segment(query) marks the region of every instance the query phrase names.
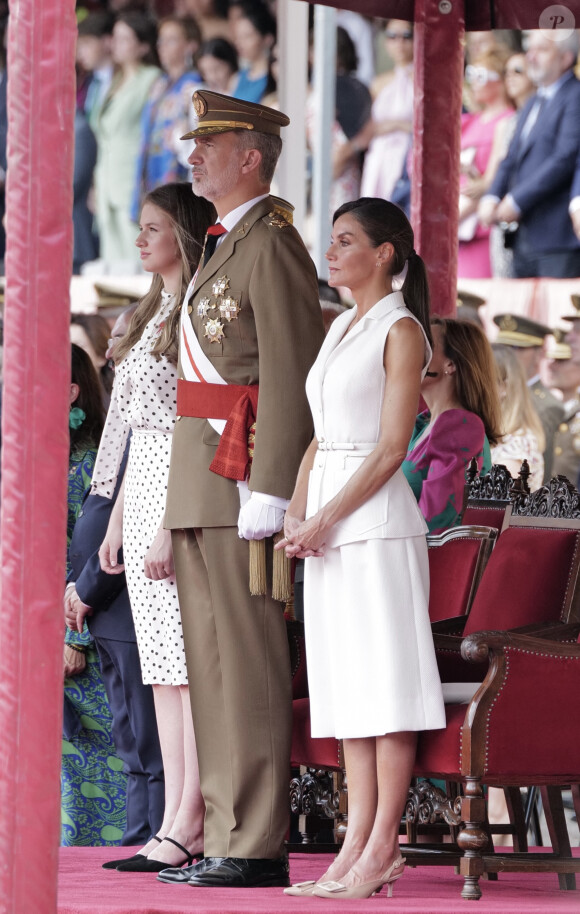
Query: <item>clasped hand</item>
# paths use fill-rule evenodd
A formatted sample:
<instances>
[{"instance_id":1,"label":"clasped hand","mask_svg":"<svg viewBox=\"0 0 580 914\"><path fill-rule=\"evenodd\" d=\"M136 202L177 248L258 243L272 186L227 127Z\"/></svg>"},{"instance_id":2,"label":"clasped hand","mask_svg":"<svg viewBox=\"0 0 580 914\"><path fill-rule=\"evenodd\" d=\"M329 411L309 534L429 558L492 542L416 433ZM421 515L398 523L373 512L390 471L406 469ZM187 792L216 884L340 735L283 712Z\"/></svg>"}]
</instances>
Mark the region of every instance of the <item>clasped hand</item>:
<instances>
[{"instance_id":1,"label":"clasped hand","mask_svg":"<svg viewBox=\"0 0 580 914\"><path fill-rule=\"evenodd\" d=\"M92 608L88 605L83 603L78 595L75 587L69 586L65 592L64 605L65 623L70 630L82 633L84 628L84 622L87 616L92 615Z\"/></svg>"},{"instance_id":2,"label":"clasped hand","mask_svg":"<svg viewBox=\"0 0 580 914\"><path fill-rule=\"evenodd\" d=\"M284 549L287 557L292 558L320 557L324 555L324 551L326 530L322 527L319 517L315 515L307 520L302 520L287 511L285 515L284 526L284 538L275 545L276 550Z\"/></svg>"},{"instance_id":3,"label":"clasped hand","mask_svg":"<svg viewBox=\"0 0 580 914\"><path fill-rule=\"evenodd\" d=\"M238 521L238 534L240 538L251 540L260 540L273 535L282 528L284 520L284 513L283 509L251 496L246 500L240 509Z\"/></svg>"}]
</instances>

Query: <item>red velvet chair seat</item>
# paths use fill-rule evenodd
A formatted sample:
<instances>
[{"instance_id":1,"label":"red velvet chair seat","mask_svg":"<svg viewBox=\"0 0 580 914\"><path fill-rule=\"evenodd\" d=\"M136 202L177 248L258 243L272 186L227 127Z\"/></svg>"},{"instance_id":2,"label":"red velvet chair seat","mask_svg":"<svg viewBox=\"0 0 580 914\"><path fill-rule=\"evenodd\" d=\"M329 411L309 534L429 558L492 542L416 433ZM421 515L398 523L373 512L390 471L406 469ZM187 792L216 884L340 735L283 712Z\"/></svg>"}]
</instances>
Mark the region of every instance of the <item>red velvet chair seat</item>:
<instances>
[{"instance_id":1,"label":"red velvet chair seat","mask_svg":"<svg viewBox=\"0 0 580 914\"><path fill-rule=\"evenodd\" d=\"M311 734L310 721L309 698L301 698L293 701L293 722L291 756L291 766L305 766L318 768L341 769L343 765L340 755L340 742L333 738L320 738L312 739Z\"/></svg>"},{"instance_id":2,"label":"red velvet chair seat","mask_svg":"<svg viewBox=\"0 0 580 914\"><path fill-rule=\"evenodd\" d=\"M445 706L447 724L445 729L424 731L420 734L414 772L414 776L438 778L457 781L461 779L460 769L461 729L463 725L467 709L466 704Z\"/></svg>"}]
</instances>

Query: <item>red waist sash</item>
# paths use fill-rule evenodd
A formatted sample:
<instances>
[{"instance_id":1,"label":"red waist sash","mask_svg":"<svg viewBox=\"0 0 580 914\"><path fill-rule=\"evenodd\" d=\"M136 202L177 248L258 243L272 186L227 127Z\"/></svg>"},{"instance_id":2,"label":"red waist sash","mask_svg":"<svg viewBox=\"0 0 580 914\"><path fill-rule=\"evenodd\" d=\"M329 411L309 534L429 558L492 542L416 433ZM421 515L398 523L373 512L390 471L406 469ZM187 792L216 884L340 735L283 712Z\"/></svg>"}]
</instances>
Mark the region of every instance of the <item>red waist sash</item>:
<instances>
[{"instance_id":1,"label":"red waist sash","mask_svg":"<svg viewBox=\"0 0 580 914\"><path fill-rule=\"evenodd\" d=\"M180 378L177 382L177 415L180 416L217 419L228 419L233 408L244 395L252 396L252 392L255 391L257 400L258 385L246 385L214 384L203 382L188 381Z\"/></svg>"},{"instance_id":2,"label":"red waist sash","mask_svg":"<svg viewBox=\"0 0 580 914\"><path fill-rule=\"evenodd\" d=\"M226 424L210 466L211 471L227 478L244 481L249 475L253 449L253 435L252 431L256 418L259 385L236 385L193 382L178 378L177 393L177 415L182 416L212 419L227 419Z\"/></svg>"}]
</instances>

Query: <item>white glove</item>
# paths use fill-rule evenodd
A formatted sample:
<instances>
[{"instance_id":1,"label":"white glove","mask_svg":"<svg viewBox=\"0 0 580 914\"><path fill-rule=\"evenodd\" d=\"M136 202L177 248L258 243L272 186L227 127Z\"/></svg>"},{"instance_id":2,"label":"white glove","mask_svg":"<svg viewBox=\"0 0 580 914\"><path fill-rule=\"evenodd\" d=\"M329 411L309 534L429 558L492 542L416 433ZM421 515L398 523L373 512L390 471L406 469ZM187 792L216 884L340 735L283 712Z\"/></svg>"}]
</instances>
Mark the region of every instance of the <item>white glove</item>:
<instances>
[{"instance_id":1,"label":"white glove","mask_svg":"<svg viewBox=\"0 0 580 914\"><path fill-rule=\"evenodd\" d=\"M283 528L285 512L288 502L284 499L252 491L250 498L241 505L238 522L238 531L239 537L249 540L259 540L271 536Z\"/></svg>"}]
</instances>

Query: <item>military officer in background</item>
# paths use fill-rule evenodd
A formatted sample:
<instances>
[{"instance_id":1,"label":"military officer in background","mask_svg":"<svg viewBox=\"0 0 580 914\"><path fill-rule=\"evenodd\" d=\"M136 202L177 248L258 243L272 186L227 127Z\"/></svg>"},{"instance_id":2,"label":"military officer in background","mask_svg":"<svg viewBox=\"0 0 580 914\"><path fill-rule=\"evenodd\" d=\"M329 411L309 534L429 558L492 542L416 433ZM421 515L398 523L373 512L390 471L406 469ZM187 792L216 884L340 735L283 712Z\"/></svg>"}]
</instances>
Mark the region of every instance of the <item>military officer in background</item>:
<instances>
[{"instance_id":1,"label":"military officer in background","mask_svg":"<svg viewBox=\"0 0 580 914\"><path fill-rule=\"evenodd\" d=\"M564 414L555 434L552 475L564 475L576 486L580 469L580 365L574 363L570 346L567 342L565 330L556 329L546 351L546 356L549 360L548 365L548 375L551 386L562 393Z\"/></svg>"},{"instance_id":2,"label":"military officer in background","mask_svg":"<svg viewBox=\"0 0 580 914\"><path fill-rule=\"evenodd\" d=\"M513 347L524 369L534 405L539 416L545 434L544 467L544 484L551 478L555 432L563 417L564 410L561 402L556 399L540 378L540 367L544 352L545 338L552 332L550 328L521 315L505 314L498 314L493 319L500 329L495 341Z\"/></svg>"},{"instance_id":3,"label":"military officer in background","mask_svg":"<svg viewBox=\"0 0 580 914\"><path fill-rule=\"evenodd\" d=\"M580 294L571 294L571 300L575 310L573 314L564 315L563 319L569 322L569 329L567 333L566 341L570 347L572 355L572 359L576 364L580 364Z\"/></svg>"},{"instance_id":4,"label":"military officer in background","mask_svg":"<svg viewBox=\"0 0 580 914\"><path fill-rule=\"evenodd\" d=\"M458 289L456 295L456 319L476 323L483 331L484 327L479 311L480 307L486 303L485 299L473 293L464 290Z\"/></svg>"},{"instance_id":5,"label":"military officer in background","mask_svg":"<svg viewBox=\"0 0 580 914\"><path fill-rule=\"evenodd\" d=\"M281 112L200 89L192 97L198 125L182 139L195 138L196 146L190 157L193 192L214 202L220 222L209 229L202 264L183 302L181 326L177 414L172 450L165 525L171 529L203 797L206 804L204 859L190 868L163 870L160 880L216 887L288 886L288 865L283 848L287 828L291 717L291 680L283 605L272 598L270 578L265 596L249 595L249 540L265 540L271 557L273 534L280 530L302 456L312 436L311 418L305 395L305 378L324 337L315 268L301 238L290 223L291 207L269 196L269 187L281 148L280 128L290 122ZM253 458L248 472L248 430L252 428Z\"/></svg>"}]
</instances>

